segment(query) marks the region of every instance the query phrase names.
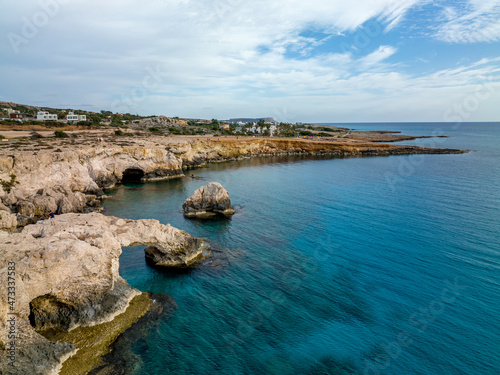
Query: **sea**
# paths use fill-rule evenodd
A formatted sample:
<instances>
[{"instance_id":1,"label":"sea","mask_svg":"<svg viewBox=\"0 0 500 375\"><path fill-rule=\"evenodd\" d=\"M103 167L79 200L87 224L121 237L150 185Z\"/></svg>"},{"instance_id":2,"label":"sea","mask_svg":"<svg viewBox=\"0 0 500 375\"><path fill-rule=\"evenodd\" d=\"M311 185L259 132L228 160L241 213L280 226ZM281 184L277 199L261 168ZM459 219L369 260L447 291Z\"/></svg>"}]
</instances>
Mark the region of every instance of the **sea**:
<instances>
[{"instance_id":1,"label":"sea","mask_svg":"<svg viewBox=\"0 0 500 375\"><path fill-rule=\"evenodd\" d=\"M352 374L491 375L500 373L500 123L367 123L363 124L331 124L362 130L399 131L406 135L443 136L400 143L430 147L468 149L465 154L338 158L320 157L271 157L224 163L190 171L203 179L182 178L168 181L123 185L107 192L112 197L104 201L104 214L133 219L156 219L211 242L212 258L188 271L174 273L152 267L145 262L144 247L123 248L119 273L131 285L142 291L167 294L175 300L176 309L147 330L140 338L130 344L129 359L134 365L126 371L133 375L175 374ZM230 219L203 221L184 219L181 205L196 189L211 181L220 182L228 191L237 213Z\"/></svg>"}]
</instances>

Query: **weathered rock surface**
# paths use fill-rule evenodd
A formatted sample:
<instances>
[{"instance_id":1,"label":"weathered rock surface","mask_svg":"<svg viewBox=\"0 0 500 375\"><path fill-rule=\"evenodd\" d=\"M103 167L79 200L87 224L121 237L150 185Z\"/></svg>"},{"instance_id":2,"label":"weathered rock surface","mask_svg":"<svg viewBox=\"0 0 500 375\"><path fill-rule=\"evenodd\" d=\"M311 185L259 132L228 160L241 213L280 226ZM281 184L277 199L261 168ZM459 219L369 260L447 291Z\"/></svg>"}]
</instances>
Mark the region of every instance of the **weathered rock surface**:
<instances>
[{"instance_id":1,"label":"weathered rock surface","mask_svg":"<svg viewBox=\"0 0 500 375\"><path fill-rule=\"evenodd\" d=\"M0 202L0 230L4 229L5 230L9 230L14 229L17 225L17 220L16 215L11 213L10 209L4 205Z\"/></svg>"},{"instance_id":2,"label":"weathered rock surface","mask_svg":"<svg viewBox=\"0 0 500 375\"><path fill-rule=\"evenodd\" d=\"M192 196L185 201L183 205L184 214L186 217L205 218L210 218L219 215L228 217L233 215L235 212L231 204L227 190L219 183L215 182L209 182L209 183L197 189Z\"/></svg>"},{"instance_id":3,"label":"weathered rock surface","mask_svg":"<svg viewBox=\"0 0 500 375\"><path fill-rule=\"evenodd\" d=\"M9 234L0 230L0 274L5 275L5 280L0 285L0 368L12 370L8 374L47 374L56 370L62 359L73 354L76 349L71 345L50 342L34 330L55 328L69 330L80 326L90 326L111 320L126 309L130 300L140 292L128 285L118 274L119 258L123 246L149 245L161 250L163 256L159 260L164 266L184 266L206 256L207 250L203 241L194 238L185 232L167 225L162 225L156 220L126 220L102 215L97 213L56 215L56 225L51 225L48 221L26 226L21 233ZM10 340L8 336L9 312L16 318L15 368L8 365L8 355ZM15 290L15 303L9 304L8 292ZM8 271L12 272L12 285L7 283ZM14 285L14 289L7 288Z\"/></svg>"},{"instance_id":4,"label":"weathered rock surface","mask_svg":"<svg viewBox=\"0 0 500 375\"><path fill-rule=\"evenodd\" d=\"M98 196L102 194L102 188L109 188L131 175L140 180L150 180L182 175L182 162L164 148L119 147L75 148L56 153L40 151L36 154L18 151L8 156L0 155L0 180L10 181L11 175L15 175L15 183L8 193L0 185L0 200L13 213L17 214L18 225L26 225L34 222L30 218L45 219L51 211L56 213L83 212L95 211L99 205ZM8 223L1 222L0 226L6 227Z\"/></svg>"}]
</instances>

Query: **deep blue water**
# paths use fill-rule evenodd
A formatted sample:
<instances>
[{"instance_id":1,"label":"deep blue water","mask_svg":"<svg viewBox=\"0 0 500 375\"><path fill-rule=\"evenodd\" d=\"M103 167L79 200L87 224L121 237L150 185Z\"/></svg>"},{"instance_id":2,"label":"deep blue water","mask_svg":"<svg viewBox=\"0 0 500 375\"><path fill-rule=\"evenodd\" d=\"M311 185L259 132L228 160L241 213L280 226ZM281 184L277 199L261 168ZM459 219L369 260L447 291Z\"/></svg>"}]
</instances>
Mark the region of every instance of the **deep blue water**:
<instances>
[{"instance_id":1,"label":"deep blue water","mask_svg":"<svg viewBox=\"0 0 500 375\"><path fill-rule=\"evenodd\" d=\"M143 291L170 294L176 301L179 308L133 348L140 358L138 374L467 374L500 374L500 124L413 124L349 124L351 128L364 129L398 130L414 135L443 134L451 137L408 142L414 144L475 150L469 154L402 156L340 159L261 159L218 165L193 171L205 180L184 179L121 187L113 191L113 198L105 201L106 214L135 219L154 218L209 240L216 250L212 262L185 274L172 275L151 268L145 264L143 247L125 248L121 257L120 274L133 286ZM195 189L210 181L218 181L228 190L237 212L231 220L202 222L183 219L181 204Z\"/></svg>"}]
</instances>

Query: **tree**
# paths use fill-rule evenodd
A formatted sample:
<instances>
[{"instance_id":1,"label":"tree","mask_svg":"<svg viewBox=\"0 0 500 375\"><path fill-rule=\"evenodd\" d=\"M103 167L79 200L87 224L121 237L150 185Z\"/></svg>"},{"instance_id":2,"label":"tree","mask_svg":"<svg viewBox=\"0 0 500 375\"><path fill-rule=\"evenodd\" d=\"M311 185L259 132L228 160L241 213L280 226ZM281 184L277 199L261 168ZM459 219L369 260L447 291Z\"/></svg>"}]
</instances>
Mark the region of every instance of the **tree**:
<instances>
[{"instance_id":1,"label":"tree","mask_svg":"<svg viewBox=\"0 0 500 375\"><path fill-rule=\"evenodd\" d=\"M95 114L90 114L88 115L87 116L87 121L91 123L92 124L100 124L102 118L101 115Z\"/></svg>"}]
</instances>

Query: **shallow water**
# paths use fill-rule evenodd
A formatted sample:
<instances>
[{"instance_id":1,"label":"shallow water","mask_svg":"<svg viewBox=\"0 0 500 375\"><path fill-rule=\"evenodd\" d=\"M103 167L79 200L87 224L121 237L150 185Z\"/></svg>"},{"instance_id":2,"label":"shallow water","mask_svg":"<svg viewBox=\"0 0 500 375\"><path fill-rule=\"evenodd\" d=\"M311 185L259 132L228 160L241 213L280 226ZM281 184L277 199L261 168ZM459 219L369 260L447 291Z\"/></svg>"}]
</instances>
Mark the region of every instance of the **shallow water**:
<instances>
[{"instance_id":1,"label":"shallow water","mask_svg":"<svg viewBox=\"0 0 500 375\"><path fill-rule=\"evenodd\" d=\"M120 260L120 274L133 286L144 291L170 294L176 301L178 309L132 348L139 357L137 374L446 374L500 374L498 351L500 347L500 214L500 124L482 124L358 124L348 126L360 129L400 130L409 135L447 135L451 138L424 139L405 143L429 146L472 149L476 152L460 155L424 155L339 159L317 158L261 158L217 165L192 171L204 180L187 178L137 185L126 185L112 191L113 198L104 202L105 214L135 219L154 218L209 240L215 250L211 261L189 272L174 275L151 268L145 264L143 247L125 248ZM195 189L210 181L219 181L228 191L237 212L231 220L202 222L186 220L181 213L182 203Z\"/></svg>"}]
</instances>

